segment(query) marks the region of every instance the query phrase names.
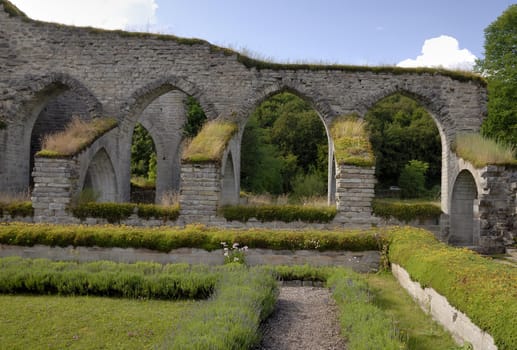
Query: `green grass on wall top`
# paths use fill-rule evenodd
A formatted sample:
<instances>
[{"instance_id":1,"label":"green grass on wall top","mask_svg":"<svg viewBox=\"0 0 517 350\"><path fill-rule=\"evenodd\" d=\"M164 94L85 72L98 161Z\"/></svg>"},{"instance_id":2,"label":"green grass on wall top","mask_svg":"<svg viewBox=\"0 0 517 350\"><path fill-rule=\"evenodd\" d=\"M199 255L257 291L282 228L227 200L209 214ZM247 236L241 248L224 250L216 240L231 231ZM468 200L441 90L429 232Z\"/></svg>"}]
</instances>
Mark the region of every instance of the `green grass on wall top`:
<instances>
[{"instance_id":1,"label":"green grass on wall top","mask_svg":"<svg viewBox=\"0 0 517 350\"><path fill-rule=\"evenodd\" d=\"M353 115L351 116L341 116L334 119L331 125L330 131L334 144L334 154L337 163L362 167L370 167L375 165L375 158L364 121Z\"/></svg>"}]
</instances>

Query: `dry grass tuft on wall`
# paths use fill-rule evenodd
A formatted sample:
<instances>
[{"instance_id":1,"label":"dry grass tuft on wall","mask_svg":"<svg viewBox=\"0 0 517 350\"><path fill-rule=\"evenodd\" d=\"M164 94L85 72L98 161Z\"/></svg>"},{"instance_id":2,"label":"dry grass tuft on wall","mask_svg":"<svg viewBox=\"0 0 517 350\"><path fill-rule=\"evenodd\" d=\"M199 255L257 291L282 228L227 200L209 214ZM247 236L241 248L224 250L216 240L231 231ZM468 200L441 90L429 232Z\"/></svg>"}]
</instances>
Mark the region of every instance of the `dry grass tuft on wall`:
<instances>
[{"instance_id":1,"label":"dry grass tuft on wall","mask_svg":"<svg viewBox=\"0 0 517 350\"><path fill-rule=\"evenodd\" d=\"M83 150L106 132L114 128L117 124L116 118L96 118L90 121L84 121L77 117L73 117L70 123L66 126L65 130L45 136L42 143L42 150L37 153L38 156L47 157L73 156Z\"/></svg>"},{"instance_id":2,"label":"dry grass tuft on wall","mask_svg":"<svg viewBox=\"0 0 517 350\"><path fill-rule=\"evenodd\" d=\"M472 163L476 167L483 167L489 165L517 165L516 153L516 149L511 146L485 137L479 134L473 133L466 133L457 135L454 145L453 143L453 151L460 157Z\"/></svg>"}]
</instances>

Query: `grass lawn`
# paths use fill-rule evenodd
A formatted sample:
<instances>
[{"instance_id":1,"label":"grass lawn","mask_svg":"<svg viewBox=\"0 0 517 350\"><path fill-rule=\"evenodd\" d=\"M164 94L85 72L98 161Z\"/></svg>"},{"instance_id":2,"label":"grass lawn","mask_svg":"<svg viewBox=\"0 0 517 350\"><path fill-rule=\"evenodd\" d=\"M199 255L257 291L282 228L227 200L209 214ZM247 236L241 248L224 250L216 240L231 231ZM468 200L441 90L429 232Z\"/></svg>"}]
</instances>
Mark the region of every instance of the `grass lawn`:
<instances>
[{"instance_id":1,"label":"grass lawn","mask_svg":"<svg viewBox=\"0 0 517 350\"><path fill-rule=\"evenodd\" d=\"M195 301L174 301L138 300L92 297L31 296L21 295L0 295L0 349L140 349L150 349L164 340L165 335L173 329L195 306Z\"/></svg>"},{"instance_id":2,"label":"grass lawn","mask_svg":"<svg viewBox=\"0 0 517 350\"><path fill-rule=\"evenodd\" d=\"M400 285L390 273L380 273L376 274L370 274L366 276L368 284L374 289L376 304L395 320L407 338L403 339L407 344L409 350L415 350L456 349L460 348L455 343L450 334L446 331L428 315L423 312L420 308Z\"/></svg>"}]
</instances>

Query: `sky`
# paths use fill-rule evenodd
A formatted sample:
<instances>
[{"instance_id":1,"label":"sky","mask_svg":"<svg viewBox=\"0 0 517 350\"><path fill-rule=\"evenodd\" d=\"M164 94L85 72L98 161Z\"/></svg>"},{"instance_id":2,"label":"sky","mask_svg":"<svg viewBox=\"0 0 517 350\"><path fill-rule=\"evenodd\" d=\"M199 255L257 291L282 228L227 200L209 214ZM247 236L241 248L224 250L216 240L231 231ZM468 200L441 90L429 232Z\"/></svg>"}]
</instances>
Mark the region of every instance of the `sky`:
<instances>
[{"instance_id":1,"label":"sky","mask_svg":"<svg viewBox=\"0 0 517 350\"><path fill-rule=\"evenodd\" d=\"M406 67L425 66L439 66L452 69L472 69L476 58L483 58L484 29L516 0L300 0L44 0L10 0L31 18L72 25L136 31L148 31L206 40L214 44L239 50L258 58L291 63L310 62L375 66L380 65L397 65Z\"/></svg>"}]
</instances>

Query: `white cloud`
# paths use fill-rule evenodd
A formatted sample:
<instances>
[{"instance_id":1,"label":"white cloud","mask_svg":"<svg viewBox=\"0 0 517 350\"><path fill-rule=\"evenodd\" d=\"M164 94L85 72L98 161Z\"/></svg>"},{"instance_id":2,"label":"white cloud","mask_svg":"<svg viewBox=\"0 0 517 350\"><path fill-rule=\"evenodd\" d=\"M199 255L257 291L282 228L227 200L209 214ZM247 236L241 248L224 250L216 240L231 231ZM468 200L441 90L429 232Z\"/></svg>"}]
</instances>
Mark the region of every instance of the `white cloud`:
<instances>
[{"instance_id":1,"label":"white cloud","mask_svg":"<svg viewBox=\"0 0 517 350\"><path fill-rule=\"evenodd\" d=\"M441 35L441 36L425 40L422 50L422 54L415 59L407 59L398 63L397 66L404 67L441 67L451 69L472 70L475 62L476 56L471 53L468 49L460 49L458 40L451 36Z\"/></svg>"},{"instance_id":2,"label":"white cloud","mask_svg":"<svg viewBox=\"0 0 517 350\"><path fill-rule=\"evenodd\" d=\"M154 0L47 0L43 1L39 0L11 0L14 4L27 14L29 17L40 20L78 26L90 26L107 29L124 29L131 28L144 29L155 23L155 13L158 6Z\"/></svg>"}]
</instances>

